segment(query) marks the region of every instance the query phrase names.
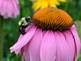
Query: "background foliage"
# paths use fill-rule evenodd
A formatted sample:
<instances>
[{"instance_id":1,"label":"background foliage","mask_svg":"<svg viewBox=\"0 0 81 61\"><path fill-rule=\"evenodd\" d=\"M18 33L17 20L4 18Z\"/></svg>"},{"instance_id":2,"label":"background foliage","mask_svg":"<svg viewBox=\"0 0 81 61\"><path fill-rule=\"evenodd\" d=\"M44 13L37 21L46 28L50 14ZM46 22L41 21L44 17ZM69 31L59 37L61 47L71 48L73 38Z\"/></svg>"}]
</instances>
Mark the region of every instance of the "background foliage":
<instances>
[{"instance_id":1,"label":"background foliage","mask_svg":"<svg viewBox=\"0 0 81 61\"><path fill-rule=\"evenodd\" d=\"M0 61L20 61L20 57L15 55L16 54L10 54L9 47L13 45L17 40L19 36L19 33L20 35L18 28L19 30L18 23L18 22L21 17L30 15L30 17L33 13L32 6L32 2L29 0L20 0L20 14L17 18L13 19L7 18L9 19L4 19L1 15L0 18ZM80 38L81 36L81 0L67 0L67 2L65 3L61 3L60 7L59 5L58 7L67 11L73 18L73 19L75 22L76 23ZM81 56L80 54L78 61L81 61Z\"/></svg>"}]
</instances>

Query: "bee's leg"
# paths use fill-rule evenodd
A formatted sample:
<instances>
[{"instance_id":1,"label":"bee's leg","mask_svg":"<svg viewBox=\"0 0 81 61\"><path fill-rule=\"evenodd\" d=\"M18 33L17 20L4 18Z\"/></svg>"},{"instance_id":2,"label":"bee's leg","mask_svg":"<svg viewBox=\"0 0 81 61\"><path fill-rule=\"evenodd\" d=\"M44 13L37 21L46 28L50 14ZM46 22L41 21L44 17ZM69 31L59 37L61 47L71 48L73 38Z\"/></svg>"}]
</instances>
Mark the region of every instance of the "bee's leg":
<instances>
[{"instance_id":1,"label":"bee's leg","mask_svg":"<svg viewBox=\"0 0 81 61\"><path fill-rule=\"evenodd\" d=\"M22 61L26 61L24 57L22 55Z\"/></svg>"},{"instance_id":2,"label":"bee's leg","mask_svg":"<svg viewBox=\"0 0 81 61\"><path fill-rule=\"evenodd\" d=\"M26 32L25 33L25 28L21 27L19 29L20 33L24 35Z\"/></svg>"}]
</instances>

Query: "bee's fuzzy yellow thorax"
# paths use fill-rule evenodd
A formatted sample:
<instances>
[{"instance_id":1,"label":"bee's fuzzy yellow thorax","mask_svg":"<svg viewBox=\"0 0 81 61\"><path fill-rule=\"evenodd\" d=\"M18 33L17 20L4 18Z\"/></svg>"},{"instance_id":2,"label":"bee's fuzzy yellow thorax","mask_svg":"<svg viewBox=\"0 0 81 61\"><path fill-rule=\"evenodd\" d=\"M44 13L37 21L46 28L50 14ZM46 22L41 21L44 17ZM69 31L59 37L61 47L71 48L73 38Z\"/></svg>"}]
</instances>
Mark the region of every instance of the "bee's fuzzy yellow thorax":
<instances>
[{"instance_id":1,"label":"bee's fuzzy yellow thorax","mask_svg":"<svg viewBox=\"0 0 81 61\"><path fill-rule=\"evenodd\" d=\"M55 8L45 8L43 9L42 9L38 11L33 15L32 19L34 23L41 27L45 29L59 30L63 30L68 29L73 25L73 20L72 19L68 14L68 13L61 9Z\"/></svg>"}]
</instances>

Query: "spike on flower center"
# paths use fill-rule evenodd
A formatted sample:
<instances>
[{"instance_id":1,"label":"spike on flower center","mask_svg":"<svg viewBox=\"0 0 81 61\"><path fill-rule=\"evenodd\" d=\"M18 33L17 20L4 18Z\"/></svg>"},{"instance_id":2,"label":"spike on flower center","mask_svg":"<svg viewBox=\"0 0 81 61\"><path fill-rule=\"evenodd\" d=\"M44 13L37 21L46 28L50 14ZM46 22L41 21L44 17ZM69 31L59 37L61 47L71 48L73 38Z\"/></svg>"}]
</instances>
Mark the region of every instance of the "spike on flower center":
<instances>
[{"instance_id":1,"label":"spike on flower center","mask_svg":"<svg viewBox=\"0 0 81 61\"><path fill-rule=\"evenodd\" d=\"M71 16L68 15L68 13L61 9L55 8L46 8L42 9L38 11L34 14L32 18L33 22L44 29L49 29L56 30L60 30L60 31L68 29L73 25L73 21L71 17Z\"/></svg>"}]
</instances>

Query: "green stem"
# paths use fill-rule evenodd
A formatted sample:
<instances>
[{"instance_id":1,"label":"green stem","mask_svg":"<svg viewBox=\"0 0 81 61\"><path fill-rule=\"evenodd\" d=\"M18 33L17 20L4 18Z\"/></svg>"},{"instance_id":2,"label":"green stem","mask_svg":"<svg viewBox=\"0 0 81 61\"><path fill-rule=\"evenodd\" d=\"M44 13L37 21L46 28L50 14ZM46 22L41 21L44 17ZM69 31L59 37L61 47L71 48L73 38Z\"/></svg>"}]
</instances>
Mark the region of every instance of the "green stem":
<instances>
[{"instance_id":1,"label":"green stem","mask_svg":"<svg viewBox=\"0 0 81 61\"><path fill-rule=\"evenodd\" d=\"M0 60L3 61L3 39L2 41L3 37L0 37L1 41L0 39Z\"/></svg>"},{"instance_id":2,"label":"green stem","mask_svg":"<svg viewBox=\"0 0 81 61\"><path fill-rule=\"evenodd\" d=\"M2 17L0 17L0 61L3 61L3 49L4 37L3 25L3 21L4 22Z\"/></svg>"}]
</instances>

